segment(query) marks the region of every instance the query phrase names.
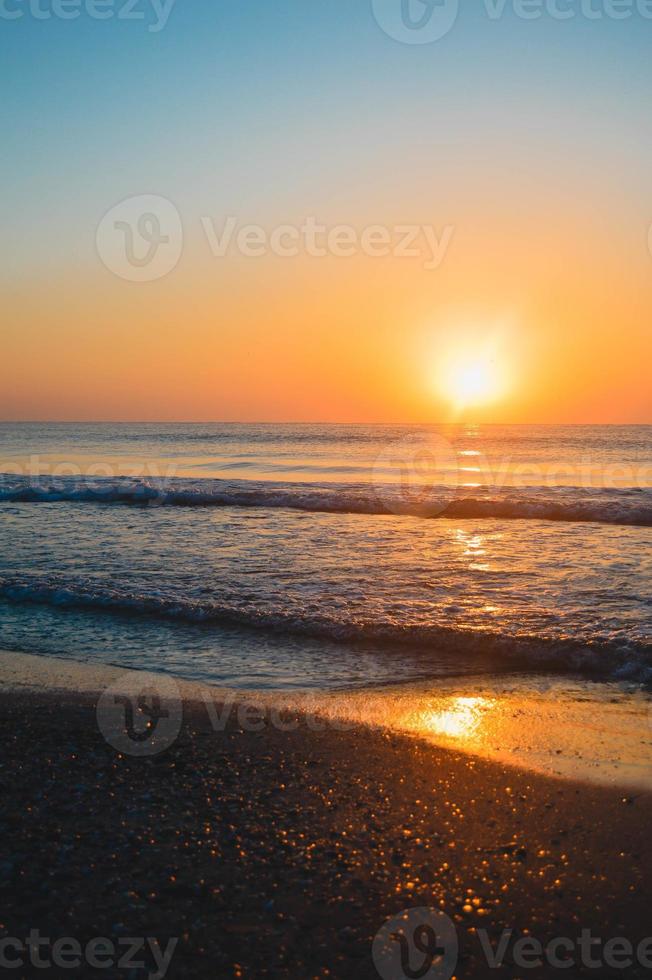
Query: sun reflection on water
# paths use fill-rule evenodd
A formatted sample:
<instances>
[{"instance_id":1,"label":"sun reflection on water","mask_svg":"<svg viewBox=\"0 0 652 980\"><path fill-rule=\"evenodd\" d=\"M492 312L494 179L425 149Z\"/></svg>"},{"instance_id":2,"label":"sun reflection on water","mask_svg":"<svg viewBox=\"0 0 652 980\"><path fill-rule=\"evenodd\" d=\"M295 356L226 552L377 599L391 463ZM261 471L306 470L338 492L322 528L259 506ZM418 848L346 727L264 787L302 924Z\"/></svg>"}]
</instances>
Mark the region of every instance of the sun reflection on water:
<instances>
[{"instance_id":1,"label":"sun reflection on water","mask_svg":"<svg viewBox=\"0 0 652 980\"><path fill-rule=\"evenodd\" d=\"M455 534L456 539L464 549L463 554L466 557L470 556L475 557L486 553L484 546L486 542L485 536L478 534L468 532L462 529L456 529Z\"/></svg>"},{"instance_id":2,"label":"sun reflection on water","mask_svg":"<svg viewBox=\"0 0 652 980\"><path fill-rule=\"evenodd\" d=\"M459 740L468 739L478 736L485 715L496 703L494 699L483 697L454 697L442 708L430 708L417 712L413 718L413 728L420 733L444 736Z\"/></svg>"}]
</instances>

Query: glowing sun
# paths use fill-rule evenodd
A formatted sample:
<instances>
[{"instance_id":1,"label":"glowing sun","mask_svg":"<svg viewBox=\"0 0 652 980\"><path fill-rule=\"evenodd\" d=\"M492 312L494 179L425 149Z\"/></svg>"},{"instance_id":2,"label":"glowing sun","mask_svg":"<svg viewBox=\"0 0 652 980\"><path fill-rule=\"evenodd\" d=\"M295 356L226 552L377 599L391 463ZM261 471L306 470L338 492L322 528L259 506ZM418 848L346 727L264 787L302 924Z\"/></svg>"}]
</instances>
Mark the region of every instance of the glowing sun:
<instances>
[{"instance_id":1,"label":"glowing sun","mask_svg":"<svg viewBox=\"0 0 652 980\"><path fill-rule=\"evenodd\" d=\"M475 404L489 400L496 395L497 381L495 371L490 361L477 360L455 365L451 371L450 384L451 392L457 400L466 404Z\"/></svg>"},{"instance_id":2,"label":"glowing sun","mask_svg":"<svg viewBox=\"0 0 652 980\"><path fill-rule=\"evenodd\" d=\"M504 373L494 357L486 355L477 355L461 354L450 358L442 368L440 376L440 386L444 395L459 408L479 406L495 401L502 395L505 386Z\"/></svg>"}]
</instances>

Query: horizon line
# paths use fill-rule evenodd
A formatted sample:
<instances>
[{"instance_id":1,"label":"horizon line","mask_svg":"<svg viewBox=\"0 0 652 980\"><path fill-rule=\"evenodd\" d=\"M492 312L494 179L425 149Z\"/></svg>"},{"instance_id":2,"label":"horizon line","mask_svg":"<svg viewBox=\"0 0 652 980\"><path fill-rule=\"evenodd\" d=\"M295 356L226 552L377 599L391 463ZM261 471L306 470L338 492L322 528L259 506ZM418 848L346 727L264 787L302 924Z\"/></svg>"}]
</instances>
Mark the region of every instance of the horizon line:
<instances>
[{"instance_id":1,"label":"horizon line","mask_svg":"<svg viewBox=\"0 0 652 980\"><path fill-rule=\"evenodd\" d=\"M421 426L467 425L484 426L556 426L579 427L599 426L606 427L625 427L652 426L652 421L610 422L567 422L563 421L551 422L532 421L518 422L463 420L433 421L348 421L296 420L292 419L268 421L258 420L200 419L139 419L129 420L105 418L107 419L0 419L0 425L184 425L213 425L272 426L277 425L318 426Z\"/></svg>"}]
</instances>

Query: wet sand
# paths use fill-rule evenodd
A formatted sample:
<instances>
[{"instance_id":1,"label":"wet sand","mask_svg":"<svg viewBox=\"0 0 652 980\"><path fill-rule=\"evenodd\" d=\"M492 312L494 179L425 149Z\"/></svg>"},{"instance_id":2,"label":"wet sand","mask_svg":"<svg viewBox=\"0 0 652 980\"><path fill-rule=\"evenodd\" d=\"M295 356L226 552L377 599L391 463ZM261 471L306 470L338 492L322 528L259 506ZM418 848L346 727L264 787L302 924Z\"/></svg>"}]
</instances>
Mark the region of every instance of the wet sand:
<instances>
[{"instance_id":1,"label":"wet sand","mask_svg":"<svg viewBox=\"0 0 652 980\"><path fill-rule=\"evenodd\" d=\"M0 650L0 689L97 693L118 682L129 696L144 679L156 683L167 677L173 697L188 701L229 703L235 712L237 702L245 701L269 712L280 707L304 714L317 714L338 725L378 727L416 736L438 745L545 775L618 787L629 791L652 790L652 700L649 692L631 684L617 684L539 674L506 675L492 679L487 675L432 680L329 692L237 691L179 678L107 664Z\"/></svg>"},{"instance_id":2,"label":"wet sand","mask_svg":"<svg viewBox=\"0 0 652 980\"><path fill-rule=\"evenodd\" d=\"M555 779L433 745L414 737L367 728L313 730L297 717L294 731L282 731L265 719L256 731L242 729L234 713L223 731L215 731L202 704L185 701L180 735L158 754L140 758L117 752L98 731L95 694L23 688L0 693L1 758L0 875L2 936L25 936L35 927L46 937L74 937L83 944L93 937L156 937L161 945L179 937L168 977L377 978L370 944L386 919L405 909L425 906L443 909L456 925L460 949L456 977L590 976L644 976L650 973L637 964L623 969L525 969L508 964L489 970L476 931L485 929L494 944L505 927L545 942L554 937L579 938L585 928L604 941L621 936L635 943L652 933L650 916L652 844L649 833L652 804L649 794ZM148 971L94 970L65 970L65 976L146 976Z\"/></svg>"}]
</instances>

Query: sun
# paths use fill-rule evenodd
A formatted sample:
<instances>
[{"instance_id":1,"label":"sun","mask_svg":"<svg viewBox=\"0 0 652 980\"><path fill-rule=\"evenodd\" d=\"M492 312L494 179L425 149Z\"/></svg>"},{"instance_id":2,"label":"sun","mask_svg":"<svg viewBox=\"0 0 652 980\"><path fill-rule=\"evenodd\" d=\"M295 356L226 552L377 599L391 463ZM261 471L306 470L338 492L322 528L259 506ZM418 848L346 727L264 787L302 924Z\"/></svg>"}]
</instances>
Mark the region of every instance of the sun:
<instances>
[{"instance_id":1,"label":"sun","mask_svg":"<svg viewBox=\"0 0 652 980\"><path fill-rule=\"evenodd\" d=\"M446 320L428 324L424 333L423 359L424 377L431 393L436 397L445 416L453 419L477 413L477 418L486 416L485 407L510 399L517 387L523 371L518 352L513 315L504 315L471 321L458 315Z\"/></svg>"},{"instance_id":2,"label":"sun","mask_svg":"<svg viewBox=\"0 0 652 980\"><path fill-rule=\"evenodd\" d=\"M474 360L464 360L453 364L450 369L450 374L448 382L449 392L455 401L462 405L470 406L483 404L494 399L497 395L499 387L495 366L490 360L478 358Z\"/></svg>"}]
</instances>

